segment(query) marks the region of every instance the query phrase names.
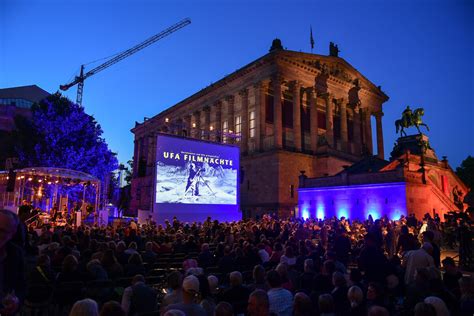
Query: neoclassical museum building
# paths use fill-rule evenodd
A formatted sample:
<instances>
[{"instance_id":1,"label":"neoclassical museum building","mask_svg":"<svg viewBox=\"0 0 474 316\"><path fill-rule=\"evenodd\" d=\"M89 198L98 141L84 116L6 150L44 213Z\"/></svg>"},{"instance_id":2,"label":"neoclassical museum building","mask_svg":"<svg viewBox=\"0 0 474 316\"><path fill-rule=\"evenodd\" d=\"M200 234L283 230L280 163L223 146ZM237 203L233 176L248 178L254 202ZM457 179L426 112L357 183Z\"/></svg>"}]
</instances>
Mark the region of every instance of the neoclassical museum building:
<instances>
[{"instance_id":1,"label":"neoclassical museum building","mask_svg":"<svg viewBox=\"0 0 474 316\"><path fill-rule=\"evenodd\" d=\"M244 216L253 216L266 212L278 212L281 216L292 215L298 202L298 177L301 170L305 170L307 176L313 178L334 175L366 156L375 154L384 160L384 150L382 126L382 107L389 97L376 85L338 55L338 47L331 43L329 56L292 51L283 49L280 41L275 39L268 54L263 56L153 117L135 125L132 131L134 135L134 157L131 210L151 210L153 201L153 183L156 149L156 133L163 132L215 142L237 144L241 148L240 205ZM376 135L372 135L372 121L375 122Z\"/></svg>"}]
</instances>

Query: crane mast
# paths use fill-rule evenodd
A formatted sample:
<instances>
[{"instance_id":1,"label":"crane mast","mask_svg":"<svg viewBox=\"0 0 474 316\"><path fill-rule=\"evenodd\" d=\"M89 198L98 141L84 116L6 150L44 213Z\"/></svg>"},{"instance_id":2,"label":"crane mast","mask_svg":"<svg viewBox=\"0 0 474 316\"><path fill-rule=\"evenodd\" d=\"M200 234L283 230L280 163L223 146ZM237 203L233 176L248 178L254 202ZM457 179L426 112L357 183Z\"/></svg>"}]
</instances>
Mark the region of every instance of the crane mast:
<instances>
[{"instance_id":1,"label":"crane mast","mask_svg":"<svg viewBox=\"0 0 474 316\"><path fill-rule=\"evenodd\" d=\"M186 26L191 23L191 19L187 18L171 26L159 33L138 44L131 48L126 50L107 61L100 65L94 68L86 73L84 73L84 65L81 65L81 68L79 76L76 76L74 80L69 83L64 85L60 85L60 90L65 91L77 84L78 85L76 103L82 106L82 98L83 92L84 80L93 75L134 54L161 39Z\"/></svg>"}]
</instances>

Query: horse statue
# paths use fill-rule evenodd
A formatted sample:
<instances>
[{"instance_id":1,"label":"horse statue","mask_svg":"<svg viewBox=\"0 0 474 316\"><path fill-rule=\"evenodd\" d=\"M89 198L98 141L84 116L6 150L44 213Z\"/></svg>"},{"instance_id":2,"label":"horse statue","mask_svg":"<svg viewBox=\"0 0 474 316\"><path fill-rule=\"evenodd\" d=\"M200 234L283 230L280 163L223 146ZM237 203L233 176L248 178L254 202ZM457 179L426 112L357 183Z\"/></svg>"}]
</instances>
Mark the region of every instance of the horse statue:
<instances>
[{"instance_id":1,"label":"horse statue","mask_svg":"<svg viewBox=\"0 0 474 316\"><path fill-rule=\"evenodd\" d=\"M426 127L427 131L429 131L429 127L422 121L422 117L424 114L424 108L416 108L413 112L408 105L407 108L403 111L401 119L395 121L396 133L400 132L400 137L407 136L407 135L404 129L413 126L417 128L419 134L421 134L420 128L418 127L422 126Z\"/></svg>"}]
</instances>

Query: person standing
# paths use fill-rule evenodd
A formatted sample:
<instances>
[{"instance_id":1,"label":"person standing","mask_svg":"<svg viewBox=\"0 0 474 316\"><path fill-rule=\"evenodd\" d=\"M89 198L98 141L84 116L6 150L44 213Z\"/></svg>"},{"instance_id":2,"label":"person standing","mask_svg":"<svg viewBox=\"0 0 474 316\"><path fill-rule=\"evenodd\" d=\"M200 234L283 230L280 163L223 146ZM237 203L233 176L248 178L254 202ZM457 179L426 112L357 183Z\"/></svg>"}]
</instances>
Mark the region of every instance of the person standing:
<instances>
[{"instance_id":1,"label":"person standing","mask_svg":"<svg viewBox=\"0 0 474 316\"><path fill-rule=\"evenodd\" d=\"M122 307L124 311L127 315L136 315L141 313L145 313L152 312L156 309L156 293L154 289L145 284L145 280L143 275L136 275L132 280L132 286L126 288L123 295L122 300Z\"/></svg>"},{"instance_id":2,"label":"person standing","mask_svg":"<svg viewBox=\"0 0 474 316\"><path fill-rule=\"evenodd\" d=\"M20 220L18 216L11 211L0 209L0 302L2 306L0 309L0 315L13 315L19 309L21 300L24 298L25 292L24 251L16 244L12 240L20 224Z\"/></svg>"},{"instance_id":3,"label":"person standing","mask_svg":"<svg viewBox=\"0 0 474 316\"><path fill-rule=\"evenodd\" d=\"M407 252L403 260L402 265L406 268L405 275L405 284L407 285L415 280L415 273L417 269L421 268L434 267L434 261L431 255L433 249L431 243L425 242L422 247L417 250L414 250Z\"/></svg>"}]
</instances>

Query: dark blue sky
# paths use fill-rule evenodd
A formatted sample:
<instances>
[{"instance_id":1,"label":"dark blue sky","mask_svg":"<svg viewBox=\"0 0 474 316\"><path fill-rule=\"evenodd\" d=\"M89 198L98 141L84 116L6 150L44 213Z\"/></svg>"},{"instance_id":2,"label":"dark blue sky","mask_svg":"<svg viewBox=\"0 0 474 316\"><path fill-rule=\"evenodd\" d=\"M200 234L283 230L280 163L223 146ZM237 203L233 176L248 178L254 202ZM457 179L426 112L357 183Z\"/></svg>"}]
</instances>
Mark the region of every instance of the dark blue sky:
<instances>
[{"instance_id":1,"label":"dark blue sky","mask_svg":"<svg viewBox=\"0 0 474 316\"><path fill-rule=\"evenodd\" d=\"M126 162L133 155L133 138L130 131L135 122L154 115L248 63L267 53L273 38L279 37L287 49L309 52L309 26L312 25L316 45L314 53L327 54L329 40L337 43L341 51L340 55L390 96L384 108L384 131L386 156L390 153L396 137L394 123L406 105L425 108L425 122L431 127L430 140L439 157L447 155L454 168L469 154L474 155L474 1L467 1L275 1L193 1L132 1L102 0L70 1L0 0L0 87L36 84L49 92L55 92L60 84L67 83L79 70L79 66L126 49L186 17L191 18L192 24L125 60L86 80L83 103L88 113L94 115L104 130L104 135L112 150L118 152L120 162ZM76 87L65 94L75 101ZM91 70L98 63L87 66Z\"/></svg>"}]
</instances>

